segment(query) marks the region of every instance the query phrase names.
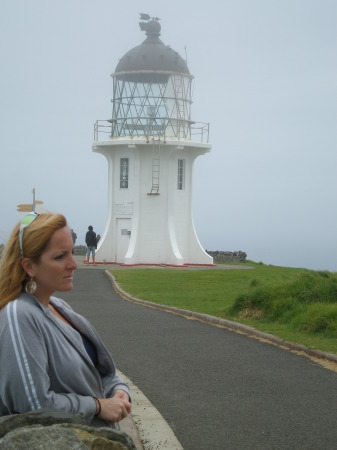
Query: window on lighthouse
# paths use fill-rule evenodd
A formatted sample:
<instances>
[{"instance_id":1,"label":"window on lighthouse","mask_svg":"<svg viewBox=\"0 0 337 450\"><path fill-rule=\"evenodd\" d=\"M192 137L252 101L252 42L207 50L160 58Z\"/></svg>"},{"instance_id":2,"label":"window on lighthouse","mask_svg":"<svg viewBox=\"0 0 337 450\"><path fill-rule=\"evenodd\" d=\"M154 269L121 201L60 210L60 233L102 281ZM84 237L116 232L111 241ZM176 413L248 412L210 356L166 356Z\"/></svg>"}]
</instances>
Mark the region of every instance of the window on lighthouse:
<instances>
[{"instance_id":1,"label":"window on lighthouse","mask_svg":"<svg viewBox=\"0 0 337 450\"><path fill-rule=\"evenodd\" d=\"M185 173L185 160L181 159L178 159L178 169L177 184L177 188L178 190L182 190L184 189Z\"/></svg>"},{"instance_id":2,"label":"window on lighthouse","mask_svg":"<svg viewBox=\"0 0 337 450\"><path fill-rule=\"evenodd\" d=\"M129 158L121 158L120 161L120 187L121 189L125 189L128 188L129 168Z\"/></svg>"}]
</instances>

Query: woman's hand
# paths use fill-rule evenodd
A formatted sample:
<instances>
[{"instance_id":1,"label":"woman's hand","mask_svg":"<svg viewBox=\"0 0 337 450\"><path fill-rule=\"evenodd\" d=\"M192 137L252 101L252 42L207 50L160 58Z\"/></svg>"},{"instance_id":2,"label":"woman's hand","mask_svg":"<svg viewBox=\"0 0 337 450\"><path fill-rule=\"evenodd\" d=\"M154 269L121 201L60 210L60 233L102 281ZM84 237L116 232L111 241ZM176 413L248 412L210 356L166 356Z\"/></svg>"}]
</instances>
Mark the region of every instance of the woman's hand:
<instances>
[{"instance_id":1,"label":"woman's hand","mask_svg":"<svg viewBox=\"0 0 337 450\"><path fill-rule=\"evenodd\" d=\"M121 390L117 390L114 395L115 396L117 396L128 401L129 402L130 402L130 398L128 393L125 391ZM131 411L131 408L130 409Z\"/></svg>"},{"instance_id":2,"label":"woman's hand","mask_svg":"<svg viewBox=\"0 0 337 450\"><path fill-rule=\"evenodd\" d=\"M131 409L131 405L128 394L124 391L118 390L112 398L104 399L99 399L101 406L101 411L98 417L110 423L118 422L125 418L130 413Z\"/></svg>"}]
</instances>

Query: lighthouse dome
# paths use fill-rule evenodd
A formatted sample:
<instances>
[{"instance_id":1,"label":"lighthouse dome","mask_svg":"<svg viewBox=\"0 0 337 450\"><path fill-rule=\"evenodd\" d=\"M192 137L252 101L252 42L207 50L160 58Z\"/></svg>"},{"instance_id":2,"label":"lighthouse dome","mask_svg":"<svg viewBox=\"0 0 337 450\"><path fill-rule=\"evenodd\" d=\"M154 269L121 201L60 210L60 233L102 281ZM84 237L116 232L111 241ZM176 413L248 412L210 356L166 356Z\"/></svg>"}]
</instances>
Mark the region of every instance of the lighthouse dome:
<instances>
[{"instance_id":1,"label":"lighthouse dome","mask_svg":"<svg viewBox=\"0 0 337 450\"><path fill-rule=\"evenodd\" d=\"M153 19L149 22L140 22L141 29L146 32L147 37L144 42L128 51L120 60L116 67L114 76L119 74L117 73L126 72L149 71L153 72L160 71L180 73L189 75L190 73L185 60L174 50L167 46L159 39L161 27L158 21Z\"/></svg>"}]
</instances>

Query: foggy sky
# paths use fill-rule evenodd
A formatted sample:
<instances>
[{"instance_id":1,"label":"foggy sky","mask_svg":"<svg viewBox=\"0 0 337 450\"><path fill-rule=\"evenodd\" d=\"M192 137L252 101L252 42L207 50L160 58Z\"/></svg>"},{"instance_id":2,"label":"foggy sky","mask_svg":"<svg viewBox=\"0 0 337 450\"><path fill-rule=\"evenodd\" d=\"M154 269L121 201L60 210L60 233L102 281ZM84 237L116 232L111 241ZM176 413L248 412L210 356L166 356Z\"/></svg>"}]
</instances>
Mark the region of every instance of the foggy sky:
<instances>
[{"instance_id":1,"label":"foggy sky","mask_svg":"<svg viewBox=\"0 0 337 450\"><path fill-rule=\"evenodd\" d=\"M1 198L0 242L4 242L22 214L16 211L16 204L32 202L32 188L36 187L36 198L43 201L45 210L64 213L79 237L78 242L83 244L88 225L92 225L97 233L103 234L107 217L107 162L103 156L92 152L94 121L111 117L112 80L110 76L122 55L146 39L138 24L140 12L160 17L161 40L185 58L194 79L192 119L198 122L210 122L211 152L196 159L194 172L193 213L196 231L203 248L210 250L245 250L249 259L275 265L337 271L337 133L336 129L337 109L337 2L333 0L243 0L177 1L163 2L130 0L124 4L106 0L0 0L0 29L1 87L0 118L2 175L0 180Z\"/></svg>"}]
</instances>

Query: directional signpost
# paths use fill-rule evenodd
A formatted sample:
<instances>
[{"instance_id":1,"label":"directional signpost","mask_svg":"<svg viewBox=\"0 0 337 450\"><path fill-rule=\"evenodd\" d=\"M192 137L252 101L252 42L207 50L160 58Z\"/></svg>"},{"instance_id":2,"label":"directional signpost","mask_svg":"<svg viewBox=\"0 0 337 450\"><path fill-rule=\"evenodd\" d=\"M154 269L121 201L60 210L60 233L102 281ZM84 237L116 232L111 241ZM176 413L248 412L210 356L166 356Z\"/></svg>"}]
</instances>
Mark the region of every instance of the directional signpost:
<instances>
[{"instance_id":1,"label":"directional signpost","mask_svg":"<svg viewBox=\"0 0 337 450\"><path fill-rule=\"evenodd\" d=\"M34 187L32 192L33 194L33 203L31 204L21 204L17 205L17 211L22 212L28 212L35 211L36 204L43 204L43 201L39 200L35 200L35 189Z\"/></svg>"},{"instance_id":2,"label":"directional signpost","mask_svg":"<svg viewBox=\"0 0 337 450\"><path fill-rule=\"evenodd\" d=\"M17 211L22 212L31 212L33 210L32 207L34 205L30 204L20 204L18 205L17 206Z\"/></svg>"}]
</instances>

